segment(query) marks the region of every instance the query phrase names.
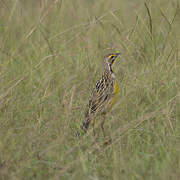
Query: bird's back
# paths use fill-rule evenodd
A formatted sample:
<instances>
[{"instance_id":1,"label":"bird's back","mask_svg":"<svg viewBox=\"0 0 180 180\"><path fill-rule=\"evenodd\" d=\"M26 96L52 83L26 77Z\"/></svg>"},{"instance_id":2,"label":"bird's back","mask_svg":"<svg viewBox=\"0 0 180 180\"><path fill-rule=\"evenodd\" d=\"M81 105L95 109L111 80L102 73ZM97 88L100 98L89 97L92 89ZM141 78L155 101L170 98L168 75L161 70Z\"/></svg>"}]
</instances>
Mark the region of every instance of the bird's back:
<instances>
[{"instance_id":1,"label":"bird's back","mask_svg":"<svg viewBox=\"0 0 180 180\"><path fill-rule=\"evenodd\" d=\"M86 131L88 127L90 122L96 115L101 114L105 114L110 111L115 101L115 93L116 95L118 91L118 87L116 82L114 78L109 72L105 72L99 81L97 81L96 85L93 89L90 97L89 100L88 106L85 115L85 119L83 123L83 129Z\"/></svg>"}]
</instances>

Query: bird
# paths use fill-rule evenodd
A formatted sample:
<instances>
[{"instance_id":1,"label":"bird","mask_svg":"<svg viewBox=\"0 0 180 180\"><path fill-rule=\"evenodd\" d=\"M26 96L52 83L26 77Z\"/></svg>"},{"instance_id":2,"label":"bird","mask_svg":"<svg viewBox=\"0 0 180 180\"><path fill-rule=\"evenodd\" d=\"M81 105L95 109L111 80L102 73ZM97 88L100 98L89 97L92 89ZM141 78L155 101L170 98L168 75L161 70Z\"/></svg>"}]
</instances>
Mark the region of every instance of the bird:
<instances>
[{"instance_id":1,"label":"bird","mask_svg":"<svg viewBox=\"0 0 180 180\"><path fill-rule=\"evenodd\" d=\"M110 111L115 103L116 103L118 91L118 84L116 80L115 75L113 71L112 66L117 58L120 54L121 53L108 53L103 59L103 70L101 78L96 82L95 86L92 90L87 107L86 111L85 112L85 117L81 127L81 128L85 134L86 133L90 124L92 124L94 137L95 135L95 128L94 128L96 119L99 114L102 118L100 125L104 136L105 137L104 125L105 119L106 114Z\"/></svg>"}]
</instances>

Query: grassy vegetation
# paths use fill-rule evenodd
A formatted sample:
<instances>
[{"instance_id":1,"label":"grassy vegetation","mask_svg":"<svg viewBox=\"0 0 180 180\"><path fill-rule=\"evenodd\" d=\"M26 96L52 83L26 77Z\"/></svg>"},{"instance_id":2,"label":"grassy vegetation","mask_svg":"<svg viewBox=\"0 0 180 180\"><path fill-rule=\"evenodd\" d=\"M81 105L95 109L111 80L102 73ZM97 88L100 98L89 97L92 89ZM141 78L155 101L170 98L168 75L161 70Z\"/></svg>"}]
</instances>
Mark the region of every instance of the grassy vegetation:
<instances>
[{"instance_id":1,"label":"grassy vegetation","mask_svg":"<svg viewBox=\"0 0 180 180\"><path fill-rule=\"evenodd\" d=\"M180 12L178 1L174 0L167 0L147 1L145 7L145 1L141 0L128 1L118 0L63 0L27 0L6 1L0 0L0 116L0 179L116 179L163 179L179 179L180 175L180 60ZM120 89L118 101L113 110L106 119L105 127L107 136L112 138L112 144L103 146L104 139L101 132L95 144L91 128L86 136L79 139L74 134L78 129L84 117L84 113L90 92L94 84L101 74L101 61L103 56L110 52L121 52L121 57L117 60L114 68Z\"/></svg>"}]
</instances>

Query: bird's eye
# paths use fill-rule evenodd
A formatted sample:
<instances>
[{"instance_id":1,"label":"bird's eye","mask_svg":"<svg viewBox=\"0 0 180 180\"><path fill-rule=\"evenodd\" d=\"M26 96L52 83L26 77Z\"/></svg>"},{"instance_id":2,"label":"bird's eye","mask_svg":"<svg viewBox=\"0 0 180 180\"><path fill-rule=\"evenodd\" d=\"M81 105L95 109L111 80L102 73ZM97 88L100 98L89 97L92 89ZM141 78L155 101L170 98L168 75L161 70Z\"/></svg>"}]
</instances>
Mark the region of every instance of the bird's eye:
<instances>
[{"instance_id":1,"label":"bird's eye","mask_svg":"<svg viewBox=\"0 0 180 180\"><path fill-rule=\"evenodd\" d=\"M112 59L114 58L114 55L113 55L109 58Z\"/></svg>"}]
</instances>

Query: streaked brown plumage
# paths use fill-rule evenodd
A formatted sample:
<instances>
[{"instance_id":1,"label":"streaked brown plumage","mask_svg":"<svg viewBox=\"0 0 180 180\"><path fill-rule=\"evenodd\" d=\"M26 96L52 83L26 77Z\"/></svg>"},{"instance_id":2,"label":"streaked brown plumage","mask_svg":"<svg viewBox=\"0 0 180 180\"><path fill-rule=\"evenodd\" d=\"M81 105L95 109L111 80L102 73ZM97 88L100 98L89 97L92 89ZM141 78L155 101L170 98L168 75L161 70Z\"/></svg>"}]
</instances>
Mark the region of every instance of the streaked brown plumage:
<instances>
[{"instance_id":1,"label":"streaked brown plumage","mask_svg":"<svg viewBox=\"0 0 180 180\"><path fill-rule=\"evenodd\" d=\"M109 112L114 104L117 97L116 96L118 92L118 88L117 83L115 80L115 76L113 71L112 69L112 65L117 57L118 57L119 53L112 53L107 55L106 55L103 62L103 72L102 76L97 82L95 87L94 87L90 96L88 106L85 114L85 118L83 122L82 128L84 132L87 132L89 125L91 122L94 130L95 119L97 115L103 115L103 116ZM101 127L104 135L104 127L103 129L104 120L105 118L104 117L101 123Z\"/></svg>"}]
</instances>

